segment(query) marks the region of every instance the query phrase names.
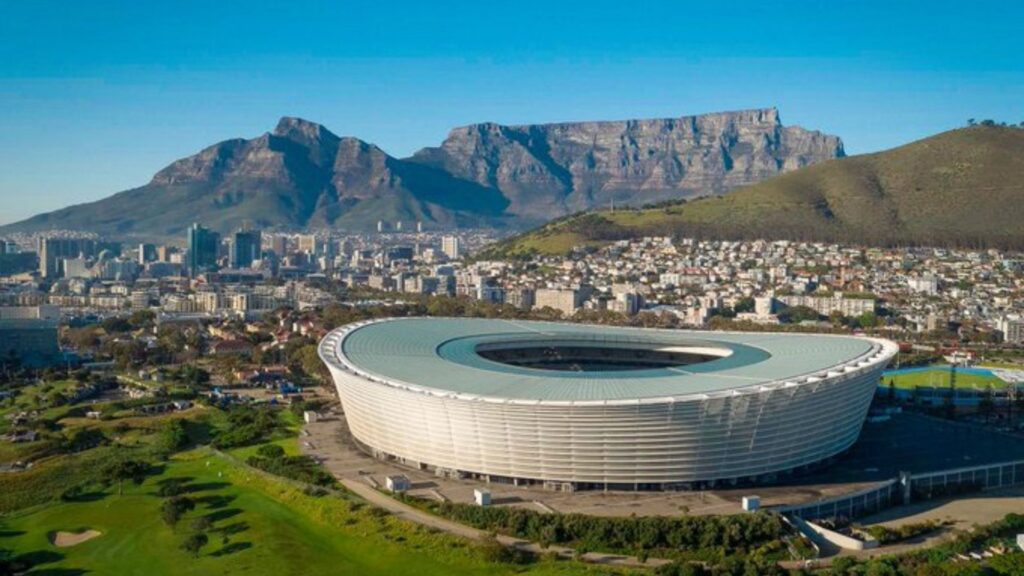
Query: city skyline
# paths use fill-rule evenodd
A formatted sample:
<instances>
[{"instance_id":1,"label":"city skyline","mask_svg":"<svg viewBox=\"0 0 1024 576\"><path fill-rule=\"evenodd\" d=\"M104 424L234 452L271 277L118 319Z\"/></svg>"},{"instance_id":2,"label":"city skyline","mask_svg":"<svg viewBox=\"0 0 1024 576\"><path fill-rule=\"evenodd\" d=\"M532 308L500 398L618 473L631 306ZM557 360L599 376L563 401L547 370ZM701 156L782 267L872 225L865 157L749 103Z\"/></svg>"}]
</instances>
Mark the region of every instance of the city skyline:
<instances>
[{"instance_id":1,"label":"city skyline","mask_svg":"<svg viewBox=\"0 0 1024 576\"><path fill-rule=\"evenodd\" d=\"M0 147L10 163L0 178L0 224L143 185L158 169L211 143L262 133L281 115L298 115L377 144L398 157L440 141L451 127L485 121L516 123L666 117L776 105L785 122L841 136L850 154L881 150L964 124L968 117L1023 121L1024 74L1014 57L1015 23L1021 8L990 2L976 4L968 14L946 2L923 13L909 4L861 3L838 10L816 2L791 3L783 10L768 10L751 3L726 8L660 3L640 9L589 4L521 5L514 14L463 3L430 8L402 3L387 13L364 7L307 2L284 8L258 3L241 12L231 6L210 8L187 2L161 8L114 3L86 11L43 2L4 7L1 30L8 40L0 50L0 104L12 112L0 122Z\"/></svg>"}]
</instances>

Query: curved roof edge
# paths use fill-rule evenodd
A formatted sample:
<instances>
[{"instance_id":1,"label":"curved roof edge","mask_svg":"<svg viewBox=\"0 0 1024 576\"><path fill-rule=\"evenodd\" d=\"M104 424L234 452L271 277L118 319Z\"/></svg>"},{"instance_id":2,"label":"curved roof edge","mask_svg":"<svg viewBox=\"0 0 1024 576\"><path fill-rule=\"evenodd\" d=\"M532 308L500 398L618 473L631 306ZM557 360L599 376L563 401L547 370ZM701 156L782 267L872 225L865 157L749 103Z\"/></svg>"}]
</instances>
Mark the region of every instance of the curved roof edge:
<instances>
[{"instance_id":1,"label":"curved roof edge","mask_svg":"<svg viewBox=\"0 0 1024 576\"><path fill-rule=\"evenodd\" d=\"M474 401L535 406L616 406L698 401L739 396L814 384L824 380L862 373L875 368L882 369L898 351L897 344L887 339L859 336L801 333L767 333L732 331L685 331L708 336L745 336L767 334L791 337L836 338L857 339L872 343L866 352L848 360L789 377L773 379L745 386L739 386L728 389L623 399L564 399L518 398L447 390L375 374L359 367L340 352L345 339L362 328L383 323L408 321L439 320L475 321L480 319L417 317L396 317L357 322L336 328L321 340L318 349L321 359L330 366L379 384L422 394L465 401ZM601 325L530 321L531 323L600 328L621 328ZM679 332L671 330L641 328L640 330Z\"/></svg>"}]
</instances>

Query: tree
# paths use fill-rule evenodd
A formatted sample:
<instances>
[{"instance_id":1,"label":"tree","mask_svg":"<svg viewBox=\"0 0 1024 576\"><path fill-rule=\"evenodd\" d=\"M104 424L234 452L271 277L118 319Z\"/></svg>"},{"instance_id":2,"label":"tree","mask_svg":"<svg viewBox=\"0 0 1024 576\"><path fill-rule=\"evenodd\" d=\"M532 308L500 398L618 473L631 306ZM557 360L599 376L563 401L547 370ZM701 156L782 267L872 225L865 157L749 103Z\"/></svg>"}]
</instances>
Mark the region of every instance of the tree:
<instances>
[{"instance_id":1,"label":"tree","mask_svg":"<svg viewBox=\"0 0 1024 576\"><path fill-rule=\"evenodd\" d=\"M209 538L205 533L199 532L190 535L182 544L182 549L189 553L194 557L198 557L202 548L207 545Z\"/></svg>"},{"instance_id":2,"label":"tree","mask_svg":"<svg viewBox=\"0 0 1024 576\"><path fill-rule=\"evenodd\" d=\"M123 484L125 480L130 480L136 485L140 485L151 471L151 467L149 463L136 460L122 460L109 465L104 469L104 476L113 481L118 482L118 491L119 495L123 495Z\"/></svg>"},{"instance_id":3,"label":"tree","mask_svg":"<svg viewBox=\"0 0 1024 576\"><path fill-rule=\"evenodd\" d=\"M209 531L213 526L213 522L209 516L201 516L191 521L190 528L197 533L203 533Z\"/></svg>"},{"instance_id":4,"label":"tree","mask_svg":"<svg viewBox=\"0 0 1024 576\"><path fill-rule=\"evenodd\" d=\"M299 367L304 374L311 377L320 378L325 370L325 366L319 357L316 344L308 344L297 350L292 359L295 365Z\"/></svg>"},{"instance_id":5,"label":"tree","mask_svg":"<svg viewBox=\"0 0 1024 576\"><path fill-rule=\"evenodd\" d=\"M179 419L175 419L167 422L161 430L157 442L158 446L163 452L170 453L176 452L188 446L189 439L185 423Z\"/></svg>"},{"instance_id":6,"label":"tree","mask_svg":"<svg viewBox=\"0 0 1024 576\"><path fill-rule=\"evenodd\" d=\"M851 572L856 566L857 562L854 558L847 556L840 556L833 561L830 568L829 573L835 576L845 576Z\"/></svg>"},{"instance_id":7,"label":"tree","mask_svg":"<svg viewBox=\"0 0 1024 576\"><path fill-rule=\"evenodd\" d=\"M155 318L155 313L150 310L139 310L132 313L128 320L129 325L134 329L138 329L151 327L153 325Z\"/></svg>"},{"instance_id":8,"label":"tree","mask_svg":"<svg viewBox=\"0 0 1024 576\"><path fill-rule=\"evenodd\" d=\"M277 459L285 457L285 451L280 445L274 444L267 444L259 447L257 451L257 454L262 457L272 459Z\"/></svg>"},{"instance_id":9,"label":"tree","mask_svg":"<svg viewBox=\"0 0 1024 576\"><path fill-rule=\"evenodd\" d=\"M785 309L778 315L780 321L798 323L805 321L816 321L820 318L817 311L811 308L804 306L793 306Z\"/></svg>"},{"instance_id":10,"label":"tree","mask_svg":"<svg viewBox=\"0 0 1024 576\"><path fill-rule=\"evenodd\" d=\"M195 503L190 497L180 496L174 496L164 501L161 507L161 517L168 526L174 527L185 513L194 509Z\"/></svg>"},{"instance_id":11,"label":"tree","mask_svg":"<svg viewBox=\"0 0 1024 576\"><path fill-rule=\"evenodd\" d=\"M129 331L132 327L130 323L125 318L114 316L104 320L101 324L101 327L108 333L121 333Z\"/></svg>"},{"instance_id":12,"label":"tree","mask_svg":"<svg viewBox=\"0 0 1024 576\"><path fill-rule=\"evenodd\" d=\"M175 378L183 383L195 386L199 386L210 382L210 373L204 369L192 364L184 364L179 370Z\"/></svg>"},{"instance_id":13,"label":"tree","mask_svg":"<svg viewBox=\"0 0 1024 576\"><path fill-rule=\"evenodd\" d=\"M874 312L868 311L860 315L857 319L858 324L863 328L872 328L878 325L878 320L877 316Z\"/></svg>"},{"instance_id":14,"label":"tree","mask_svg":"<svg viewBox=\"0 0 1024 576\"><path fill-rule=\"evenodd\" d=\"M67 330L64 335L64 340L73 347L80 350L87 349L94 349L100 345L99 335L96 327L90 326L91 327L73 328Z\"/></svg>"},{"instance_id":15,"label":"tree","mask_svg":"<svg viewBox=\"0 0 1024 576\"><path fill-rule=\"evenodd\" d=\"M101 430L93 428L79 428L72 433L65 443L64 447L69 452L75 453L90 449L106 442L106 437Z\"/></svg>"},{"instance_id":16,"label":"tree","mask_svg":"<svg viewBox=\"0 0 1024 576\"><path fill-rule=\"evenodd\" d=\"M736 313L744 313L753 312L755 309L755 302L753 298L747 297L741 299L737 301L733 308Z\"/></svg>"}]
</instances>

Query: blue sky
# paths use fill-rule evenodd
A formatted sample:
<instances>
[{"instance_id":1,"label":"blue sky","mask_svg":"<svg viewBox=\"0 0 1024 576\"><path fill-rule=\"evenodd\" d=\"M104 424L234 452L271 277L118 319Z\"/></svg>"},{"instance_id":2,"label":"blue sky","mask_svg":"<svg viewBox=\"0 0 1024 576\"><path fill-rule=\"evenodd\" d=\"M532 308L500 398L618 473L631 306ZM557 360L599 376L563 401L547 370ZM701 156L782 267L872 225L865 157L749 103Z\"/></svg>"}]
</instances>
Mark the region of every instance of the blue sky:
<instances>
[{"instance_id":1,"label":"blue sky","mask_svg":"<svg viewBox=\"0 0 1024 576\"><path fill-rule=\"evenodd\" d=\"M1024 122L1023 4L1015 2L792 1L788 2L580 2L575 0L502 2L304 2L178 0L78 2L39 0L0 0L0 224L143 184L162 166L220 140L270 131L281 115L297 115L322 123L336 133L361 137L400 157L441 141L451 127L481 121L511 123L677 116L710 111L777 106L784 122L841 135L850 154L879 150L962 125L968 117Z\"/></svg>"}]
</instances>

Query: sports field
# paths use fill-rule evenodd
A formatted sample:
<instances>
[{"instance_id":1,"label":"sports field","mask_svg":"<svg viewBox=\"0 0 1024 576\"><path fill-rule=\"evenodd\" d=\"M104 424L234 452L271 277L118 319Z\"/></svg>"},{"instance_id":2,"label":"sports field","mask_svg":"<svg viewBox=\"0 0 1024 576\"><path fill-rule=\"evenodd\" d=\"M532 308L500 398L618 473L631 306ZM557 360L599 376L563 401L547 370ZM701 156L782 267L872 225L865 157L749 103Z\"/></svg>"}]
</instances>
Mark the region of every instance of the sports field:
<instances>
[{"instance_id":1,"label":"sports field","mask_svg":"<svg viewBox=\"0 0 1024 576\"><path fill-rule=\"evenodd\" d=\"M890 370L883 373L881 385L887 387L891 379L897 388L910 389L920 386L925 387L937 387L944 388L949 386L952 372L949 366L943 365L894 370ZM961 388L970 388L983 390L990 386L996 389L1003 389L1007 383L994 375L991 371L981 368L958 368L956 374L956 387Z\"/></svg>"}]
</instances>

